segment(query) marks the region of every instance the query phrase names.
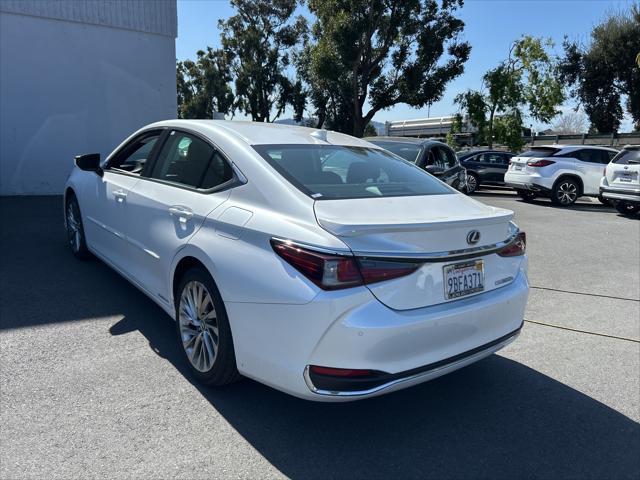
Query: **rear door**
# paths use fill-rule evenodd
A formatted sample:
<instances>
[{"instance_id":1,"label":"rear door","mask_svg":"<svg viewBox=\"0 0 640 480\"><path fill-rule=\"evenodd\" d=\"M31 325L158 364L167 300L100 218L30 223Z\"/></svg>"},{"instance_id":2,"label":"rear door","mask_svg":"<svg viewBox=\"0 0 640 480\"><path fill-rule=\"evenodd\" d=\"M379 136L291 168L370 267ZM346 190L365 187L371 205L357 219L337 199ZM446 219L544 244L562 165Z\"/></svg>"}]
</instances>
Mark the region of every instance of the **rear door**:
<instances>
[{"instance_id":1,"label":"rear door","mask_svg":"<svg viewBox=\"0 0 640 480\"><path fill-rule=\"evenodd\" d=\"M576 170L580 173L583 181L584 189L583 193L587 195L593 195L599 193L599 186L604 173L604 169L610 160L607 151L598 149L588 148L584 148L568 154L576 159L575 166Z\"/></svg>"},{"instance_id":2,"label":"rear door","mask_svg":"<svg viewBox=\"0 0 640 480\"><path fill-rule=\"evenodd\" d=\"M133 221L126 227L133 246L131 271L136 280L150 293L166 302L170 298L169 271L172 260L180 248L184 246L199 228L207 216L228 199L234 178L232 167L219 150L198 135L172 129L167 134L164 144L154 164L135 187L130 196L129 203Z\"/></svg>"}]
</instances>

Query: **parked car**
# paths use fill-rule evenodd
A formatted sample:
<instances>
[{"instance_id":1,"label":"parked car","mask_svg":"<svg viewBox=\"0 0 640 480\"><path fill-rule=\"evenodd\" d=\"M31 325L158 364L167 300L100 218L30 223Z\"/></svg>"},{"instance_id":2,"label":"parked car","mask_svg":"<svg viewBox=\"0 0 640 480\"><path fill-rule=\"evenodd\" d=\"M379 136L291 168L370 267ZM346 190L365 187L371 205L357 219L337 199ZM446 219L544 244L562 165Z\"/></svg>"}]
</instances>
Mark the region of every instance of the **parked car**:
<instances>
[{"instance_id":1,"label":"parked car","mask_svg":"<svg viewBox=\"0 0 640 480\"><path fill-rule=\"evenodd\" d=\"M369 137L364 139L389 151L417 165L459 191L466 192L466 171L460 164L453 150L445 143L428 139L422 139L406 137L384 137Z\"/></svg>"},{"instance_id":2,"label":"parked car","mask_svg":"<svg viewBox=\"0 0 640 480\"><path fill-rule=\"evenodd\" d=\"M601 181L600 188L600 193L605 199L610 201L620 213L627 215L633 215L640 212L640 184L639 180L640 172L640 146L625 146L612 160L605 168L604 175Z\"/></svg>"},{"instance_id":3,"label":"parked car","mask_svg":"<svg viewBox=\"0 0 640 480\"><path fill-rule=\"evenodd\" d=\"M152 124L131 135L102 162L98 154L80 155L64 189L65 220L70 248L80 259L94 254L136 286L176 320L176 338L192 375L206 385L224 385L244 375L304 399L342 402L377 395L421 383L486 357L514 340L521 329L528 292L526 238L512 221L514 213L475 202L413 165L366 141L337 133L285 125L207 120L172 120Z\"/></svg>"},{"instance_id":4,"label":"parked car","mask_svg":"<svg viewBox=\"0 0 640 480\"><path fill-rule=\"evenodd\" d=\"M504 176L509 166L510 159L516 154L509 152L490 150L478 150L457 155L460 163L467 170L467 193L472 193L482 185L504 185Z\"/></svg>"},{"instance_id":5,"label":"parked car","mask_svg":"<svg viewBox=\"0 0 640 480\"><path fill-rule=\"evenodd\" d=\"M581 196L599 197L599 187L604 167L616 155L617 150L608 147L551 145L547 146L533 147L529 150L516 156L512 157L509 169L505 175L505 185L512 187L525 200L530 200L538 196L550 197L554 204L562 207L572 205Z\"/></svg>"}]
</instances>

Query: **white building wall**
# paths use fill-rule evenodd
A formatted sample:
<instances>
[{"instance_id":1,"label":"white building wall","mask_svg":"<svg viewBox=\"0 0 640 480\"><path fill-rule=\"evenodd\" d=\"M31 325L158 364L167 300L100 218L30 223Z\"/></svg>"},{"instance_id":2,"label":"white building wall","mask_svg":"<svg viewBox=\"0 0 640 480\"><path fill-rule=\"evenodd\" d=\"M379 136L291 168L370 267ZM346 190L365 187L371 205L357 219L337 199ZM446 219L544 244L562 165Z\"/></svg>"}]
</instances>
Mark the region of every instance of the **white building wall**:
<instances>
[{"instance_id":1,"label":"white building wall","mask_svg":"<svg viewBox=\"0 0 640 480\"><path fill-rule=\"evenodd\" d=\"M105 156L129 134L147 123L176 116L175 48L176 20L175 0L135 2L43 1L0 1L0 194L59 194L72 167L74 154L98 152Z\"/></svg>"}]
</instances>

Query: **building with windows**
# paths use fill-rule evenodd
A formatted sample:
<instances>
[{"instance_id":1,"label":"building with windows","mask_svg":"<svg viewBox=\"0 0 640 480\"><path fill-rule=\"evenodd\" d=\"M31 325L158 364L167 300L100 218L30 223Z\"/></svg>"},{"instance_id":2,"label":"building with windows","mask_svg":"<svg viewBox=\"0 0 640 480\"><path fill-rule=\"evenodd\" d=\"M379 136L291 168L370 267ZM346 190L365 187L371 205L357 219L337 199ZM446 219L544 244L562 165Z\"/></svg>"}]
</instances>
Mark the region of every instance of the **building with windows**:
<instances>
[{"instance_id":1,"label":"building with windows","mask_svg":"<svg viewBox=\"0 0 640 480\"><path fill-rule=\"evenodd\" d=\"M1 0L0 5L0 194L59 194L73 165L73 158L75 154L98 152L105 156L128 135L138 128L151 122L176 117L175 42L177 31L176 0L115 1L71 0Z\"/></svg>"}]
</instances>

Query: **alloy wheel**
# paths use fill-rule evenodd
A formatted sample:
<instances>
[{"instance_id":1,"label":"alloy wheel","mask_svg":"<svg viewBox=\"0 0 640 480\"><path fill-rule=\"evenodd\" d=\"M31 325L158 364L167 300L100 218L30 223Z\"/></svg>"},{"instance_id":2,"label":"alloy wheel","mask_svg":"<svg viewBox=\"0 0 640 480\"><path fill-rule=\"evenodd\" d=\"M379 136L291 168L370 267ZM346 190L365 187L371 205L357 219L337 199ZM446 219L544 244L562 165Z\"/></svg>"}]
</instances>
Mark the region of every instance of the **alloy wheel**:
<instances>
[{"instance_id":1,"label":"alloy wheel","mask_svg":"<svg viewBox=\"0 0 640 480\"><path fill-rule=\"evenodd\" d=\"M191 281L185 285L180 299L178 321L183 347L192 366L200 372L208 372L214 365L219 349L219 332L216 311L210 294L205 286L197 281Z\"/></svg>"},{"instance_id":2,"label":"alloy wheel","mask_svg":"<svg viewBox=\"0 0 640 480\"><path fill-rule=\"evenodd\" d=\"M467 193L474 193L477 188L477 183L476 179L474 175L468 175L467 178Z\"/></svg>"},{"instance_id":3,"label":"alloy wheel","mask_svg":"<svg viewBox=\"0 0 640 480\"><path fill-rule=\"evenodd\" d=\"M574 183L570 182L563 182L558 187L556 195L559 201L563 205L569 205L575 202L577 198L578 194L577 187Z\"/></svg>"},{"instance_id":4,"label":"alloy wheel","mask_svg":"<svg viewBox=\"0 0 640 480\"><path fill-rule=\"evenodd\" d=\"M74 252L79 252L82 244L82 232L79 213L77 208L77 204L73 200L68 202L67 209L67 217L66 221L68 238L70 245Z\"/></svg>"}]
</instances>

